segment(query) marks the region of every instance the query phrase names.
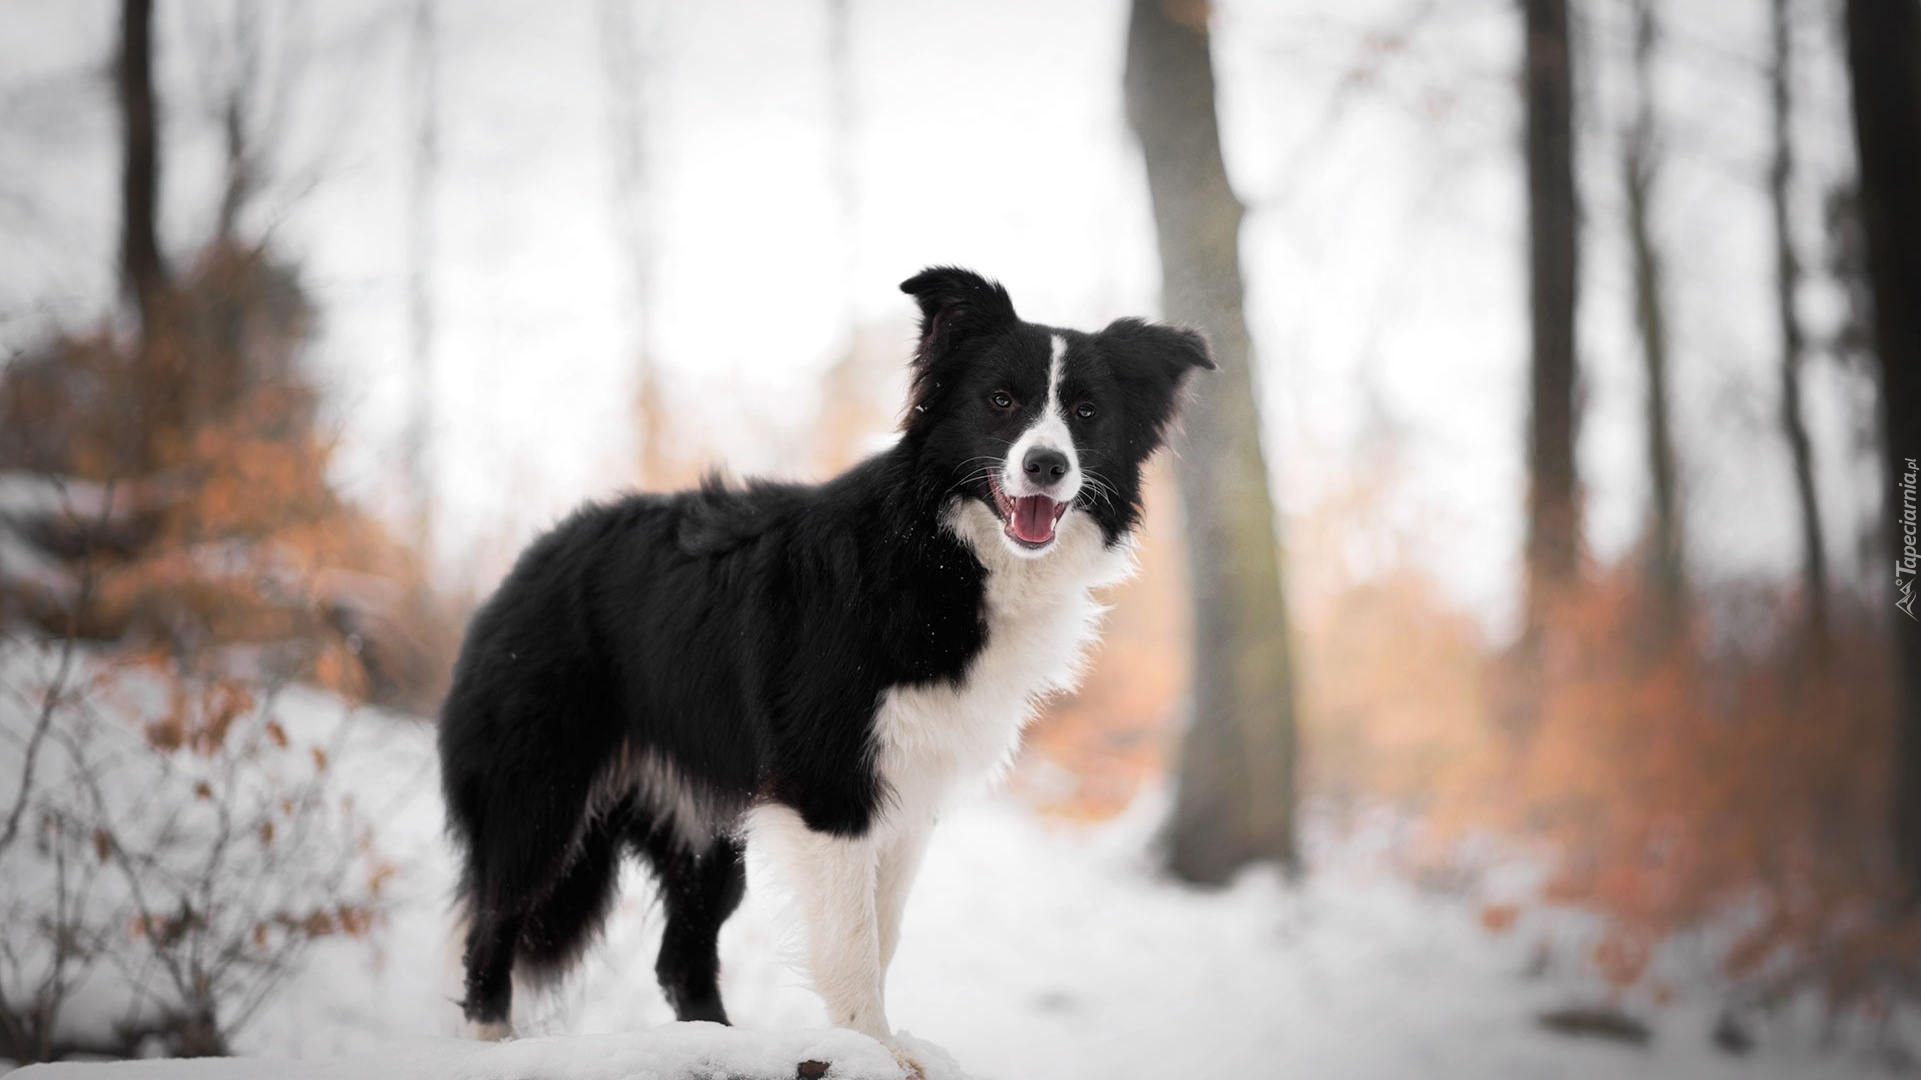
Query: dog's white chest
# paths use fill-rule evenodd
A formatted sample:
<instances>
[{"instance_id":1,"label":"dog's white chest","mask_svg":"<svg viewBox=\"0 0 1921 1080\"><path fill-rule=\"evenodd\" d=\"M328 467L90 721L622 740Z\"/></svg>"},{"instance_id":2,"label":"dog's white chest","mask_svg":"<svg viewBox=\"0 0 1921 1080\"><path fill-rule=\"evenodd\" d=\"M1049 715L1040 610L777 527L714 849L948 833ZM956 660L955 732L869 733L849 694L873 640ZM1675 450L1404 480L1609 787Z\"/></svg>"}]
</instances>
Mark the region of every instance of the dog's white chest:
<instances>
[{"instance_id":1,"label":"dog's white chest","mask_svg":"<svg viewBox=\"0 0 1921 1080\"><path fill-rule=\"evenodd\" d=\"M893 796L892 807L908 819L935 812L957 786L998 775L1012 760L1022 729L1040 700L1052 692L1073 689L1085 650L1096 636L1103 607L1092 595L1091 588L1123 577L1132 564L1130 551L1103 548L1098 527L1078 514L1063 523L1058 548L1045 559L1022 559L1000 547L998 521L969 522L970 511L963 508L949 522L954 531L975 545L987 569L986 642L958 685L896 686L885 694L876 717L879 771Z\"/></svg>"}]
</instances>

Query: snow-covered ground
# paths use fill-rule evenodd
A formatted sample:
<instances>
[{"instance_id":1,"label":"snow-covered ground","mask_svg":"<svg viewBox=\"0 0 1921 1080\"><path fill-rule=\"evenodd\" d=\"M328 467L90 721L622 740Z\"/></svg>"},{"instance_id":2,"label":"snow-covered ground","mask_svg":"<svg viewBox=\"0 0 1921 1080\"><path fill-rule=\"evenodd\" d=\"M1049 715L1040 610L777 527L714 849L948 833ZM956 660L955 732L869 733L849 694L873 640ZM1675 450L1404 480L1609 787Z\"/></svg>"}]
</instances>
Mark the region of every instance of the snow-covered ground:
<instances>
[{"instance_id":1,"label":"snow-covered ground","mask_svg":"<svg viewBox=\"0 0 1921 1080\"><path fill-rule=\"evenodd\" d=\"M1656 1034L1647 1048L1569 1039L1538 1028L1541 1010L1594 999L1596 990L1574 973L1534 973L1537 935L1526 926L1497 936L1482 928L1474 899L1415 889L1365 842L1318 840L1313 873L1297 887L1257 870L1226 892L1198 892L1158 878L1145 854L1161 807L1152 795L1118 821L1092 827L1042 820L1006 794L965 804L940 829L908 911L903 945L891 973L887 999L894 1025L926 1041L930 1077L1089 1079L1284 1076L1362 1078L1832 1077L1877 1074L1862 1052L1820 1048L1815 1024L1774 1023L1751 1055L1731 1058L1711 1046L1712 998L1686 995L1649 1016ZM651 978L658 919L641 873L632 873L604 945L557 991L518 995L519 1041L496 1047L456 1040L456 976L445 917L452 865L442 837L429 727L363 713L335 766L381 825L381 845L400 864L389 923L372 941L330 939L238 1040L252 1060L47 1065L20 1072L20 1079L218 1077L547 1077L792 1077L799 1060L834 1060L833 1079L899 1076L878 1044L826 1028L820 1005L788 962L794 941L765 868L753 866L747 903L723 934L724 996L739 1029L675 1024Z\"/></svg>"}]
</instances>

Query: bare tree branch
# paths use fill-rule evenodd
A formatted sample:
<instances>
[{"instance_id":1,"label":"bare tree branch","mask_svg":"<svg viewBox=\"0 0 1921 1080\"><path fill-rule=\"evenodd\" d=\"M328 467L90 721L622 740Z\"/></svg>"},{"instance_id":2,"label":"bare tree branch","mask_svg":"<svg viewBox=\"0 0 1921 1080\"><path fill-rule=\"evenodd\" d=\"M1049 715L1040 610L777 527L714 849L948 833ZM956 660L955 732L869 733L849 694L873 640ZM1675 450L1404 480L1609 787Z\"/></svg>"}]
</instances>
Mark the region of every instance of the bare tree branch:
<instances>
[{"instance_id":1,"label":"bare tree branch","mask_svg":"<svg viewBox=\"0 0 1921 1080\"><path fill-rule=\"evenodd\" d=\"M44 692L39 712L23 758L20 787L0 833L0 859L17 838L22 818L31 798L39 753L62 701L73 666L79 636L81 615L90 602L94 581L93 542L100 529L105 527L112 511L115 487L111 480L106 484L97 522L88 529L74 511L64 481L56 476L50 478L60 492L64 510L71 519L82 526L83 556L80 563L80 575L54 678Z\"/></svg>"}]
</instances>

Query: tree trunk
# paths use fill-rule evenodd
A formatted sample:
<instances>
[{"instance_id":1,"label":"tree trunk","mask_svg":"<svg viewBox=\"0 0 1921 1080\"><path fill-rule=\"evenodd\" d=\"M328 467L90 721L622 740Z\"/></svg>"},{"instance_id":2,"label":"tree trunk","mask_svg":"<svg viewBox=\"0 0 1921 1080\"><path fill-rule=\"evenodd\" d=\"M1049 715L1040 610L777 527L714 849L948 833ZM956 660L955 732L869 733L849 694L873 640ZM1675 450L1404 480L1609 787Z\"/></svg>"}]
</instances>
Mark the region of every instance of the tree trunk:
<instances>
[{"instance_id":1,"label":"tree trunk","mask_svg":"<svg viewBox=\"0 0 1921 1080\"><path fill-rule=\"evenodd\" d=\"M138 310L140 327L132 359L131 376L137 408L123 432L117 467L135 476L163 468L179 440L184 425L185 407L178 371L181 357L163 340L170 288L169 273L159 248L157 225L159 172L156 97L153 81L152 0L123 0L120 49L115 64L115 81L122 125L123 153L120 260L123 292L132 298Z\"/></svg>"},{"instance_id":2,"label":"tree trunk","mask_svg":"<svg viewBox=\"0 0 1921 1080\"><path fill-rule=\"evenodd\" d=\"M1162 266L1165 317L1206 333L1220 371L1197 382L1176 447L1175 464L1188 521L1190 573L1195 614L1193 719L1182 745L1175 805L1168 833L1170 870L1191 882L1223 883L1250 860L1273 859L1292 869L1297 859L1294 816L1297 746L1292 671L1276 524L1261 447L1250 335L1244 317L1238 234L1244 212L1226 177L1218 132L1205 3L1194 0L1133 0L1124 83L1128 116L1144 151Z\"/></svg>"},{"instance_id":3,"label":"tree trunk","mask_svg":"<svg viewBox=\"0 0 1921 1080\"><path fill-rule=\"evenodd\" d=\"M1646 556L1663 636L1676 630L1684 620L1686 603L1684 550L1669 407L1670 357L1661 259L1650 222L1651 197L1660 165L1654 103L1652 60L1658 33L1650 0L1634 0L1632 37L1635 108L1625 145L1623 167L1637 322L1647 377L1646 428L1652 509Z\"/></svg>"},{"instance_id":4,"label":"tree trunk","mask_svg":"<svg viewBox=\"0 0 1921 1080\"><path fill-rule=\"evenodd\" d=\"M412 110L409 150L407 309L412 387L405 438L411 541L417 550L431 558L433 509L434 346L435 334L433 271L435 252L435 193L439 160L439 138L436 0L415 0L410 35L410 102Z\"/></svg>"},{"instance_id":5,"label":"tree trunk","mask_svg":"<svg viewBox=\"0 0 1921 1080\"><path fill-rule=\"evenodd\" d=\"M167 271L160 252L157 231L158 171L156 108L152 69L152 0L122 0L122 43L115 71L122 123L123 145L121 264L124 284L139 306L144 330L152 328L167 286Z\"/></svg>"},{"instance_id":6,"label":"tree trunk","mask_svg":"<svg viewBox=\"0 0 1921 1080\"><path fill-rule=\"evenodd\" d=\"M1813 472L1811 444L1802 416L1801 375L1806 343L1794 305L1801 277L1790 220L1789 195L1793 171L1792 118L1792 47L1788 0L1772 0L1772 53L1770 76L1773 151L1768 178L1776 251L1776 302L1782 342L1781 419L1792 462L1800 510L1803 553L1802 581L1808 607L1808 630L1817 648L1824 647L1828 636L1828 607L1824 544Z\"/></svg>"},{"instance_id":7,"label":"tree trunk","mask_svg":"<svg viewBox=\"0 0 1921 1080\"><path fill-rule=\"evenodd\" d=\"M1895 586L1912 590L1892 619L1897 718L1897 745L1894 764L1893 832L1898 866L1910 897L1921 902L1921 622L1916 619L1917 572L1916 459L1921 457L1921 197L1921 29L1921 4L1914 0L1848 0L1846 10L1848 52L1860 178L1860 201L1874 304L1874 326L1881 381L1887 487L1886 519L1895 556Z\"/></svg>"},{"instance_id":8,"label":"tree trunk","mask_svg":"<svg viewBox=\"0 0 1921 1080\"><path fill-rule=\"evenodd\" d=\"M828 63L831 88L831 144L829 153L838 229L841 234L841 256L839 289L849 353L856 347L857 317L854 301L859 216L857 74L853 43L853 18L849 0L828 0Z\"/></svg>"},{"instance_id":9,"label":"tree trunk","mask_svg":"<svg viewBox=\"0 0 1921 1080\"><path fill-rule=\"evenodd\" d=\"M629 272L631 330L636 380L634 411L639 429L635 473L639 485L664 482L665 427L667 420L654 361L655 238L652 217L654 165L650 157L649 127L652 106L649 97L649 72L653 59L633 0L599 0L601 62L608 103L608 124L616 232Z\"/></svg>"},{"instance_id":10,"label":"tree trunk","mask_svg":"<svg viewBox=\"0 0 1921 1080\"><path fill-rule=\"evenodd\" d=\"M1573 161L1571 56L1567 0L1525 0L1525 146L1529 203L1532 408L1529 447L1530 482L1526 544L1527 614L1530 628L1537 628L1554 595L1575 583L1578 569L1580 520L1575 456L1576 309L1577 299L1577 205Z\"/></svg>"},{"instance_id":11,"label":"tree trunk","mask_svg":"<svg viewBox=\"0 0 1921 1080\"><path fill-rule=\"evenodd\" d=\"M253 100L258 93L263 58L259 8L249 2L235 7L232 28L233 66L222 104L222 126L224 157L224 176L215 229L217 239L230 246L238 245L238 221L257 192L260 183L258 149L254 144Z\"/></svg>"},{"instance_id":12,"label":"tree trunk","mask_svg":"<svg viewBox=\"0 0 1921 1080\"><path fill-rule=\"evenodd\" d=\"M1506 656L1494 706L1497 723L1513 739L1526 740L1537 726L1546 698L1544 663L1552 611L1579 581L1581 527L1578 477L1575 463L1578 208L1574 169L1572 58L1567 0L1520 0L1524 18L1523 88L1529 236L1529 307L1531 331L1527 514L1523 556L1525 580L1522 633Z\"/></svg>"}]
</instances>

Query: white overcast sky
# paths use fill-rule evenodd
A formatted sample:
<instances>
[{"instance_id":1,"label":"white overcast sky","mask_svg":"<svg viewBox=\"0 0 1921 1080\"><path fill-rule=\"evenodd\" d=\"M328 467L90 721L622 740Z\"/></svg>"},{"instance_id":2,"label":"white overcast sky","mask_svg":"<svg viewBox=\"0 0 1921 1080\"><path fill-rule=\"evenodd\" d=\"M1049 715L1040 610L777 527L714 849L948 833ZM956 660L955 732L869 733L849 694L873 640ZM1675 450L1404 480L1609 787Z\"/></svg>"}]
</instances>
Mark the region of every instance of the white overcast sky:
<instances>
[{"instance_id":1,"label":"white overcast sky","mask_svg":"<svg viewBox=\"0 0 1921 1080\"><path fill-rule=\"evenodd\" d=\"M909 347L909 305L894 286L926 263L963 263L1003 279L1025 317L1081 327L1155 310L1158 274L1140 164L1120 110L1126 0L851 0L858 210L849 236L836 203L826 0L635 0L650 55L654 345L679 426L736 471L784 471L819 406L818 376L848 341L848 311ZM1215 49L1229 171L1250 212L1242 239L1269 447L1284 515L1300 514L1394 453L1387 528L1498 634L1512 613L1521 522L1526 330L1517 96L1518 7L1509 0L1230 0L1215 12ZM618 242L599 0L463 0L442 3L442 152L436 212L436 466L447 564L489 580L513 547L581 500L618 489L634 452L631 285ZM1656 208L1674 287L1676 396L1692 558L1701 577L1734 583L1790 573L1798 557L1787 455L1778 434L1770 237L1763 200L1765 0L1679 0L1659 6L1672 31L1659 86L1671 163ZM291 106L272 132L273 180L251 223L302 265L325 318L313 356L343 436L338 479L377 506L396 507L408 353L405 318L408 0L262 0L274 55L294 57ZM9 0L0 14L0 338L14 352L54 326L83 327L111 311L117 156L107 72L117 5L103 0ZM1591 550L1612 559L1632 544L1645 514L1639 365L1629 332L1613 153L1619 78L1591 62L1581 91L1596 106L1584 144L1583 466ZM213 219L220 142L208 103L219 66L208 45L234 0L158 0L166 248L183 260ZM1856 581L1875 481L1855 420L1865 406L1862 380L1820 356L1809 370L1827 532L1837 574ZM1819 259L1821 190L1848 169L1846 106L1825 5L1800 3L1806 165L1796 196L1806 258ZM1587 3L1583 59L1618 56L1620 4ZM1818 335L1839 317L1836 292L1816 282L1802 299ZM1390 546L1382 533L1355 535L1350 569L1364 576Z\"/></svg>"}]
</instances>

